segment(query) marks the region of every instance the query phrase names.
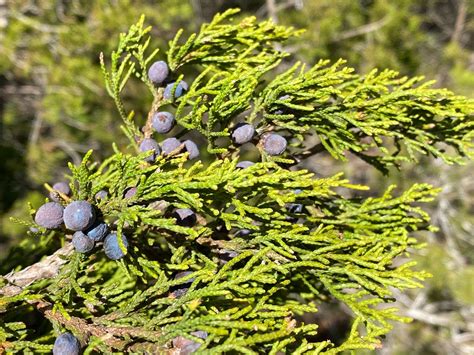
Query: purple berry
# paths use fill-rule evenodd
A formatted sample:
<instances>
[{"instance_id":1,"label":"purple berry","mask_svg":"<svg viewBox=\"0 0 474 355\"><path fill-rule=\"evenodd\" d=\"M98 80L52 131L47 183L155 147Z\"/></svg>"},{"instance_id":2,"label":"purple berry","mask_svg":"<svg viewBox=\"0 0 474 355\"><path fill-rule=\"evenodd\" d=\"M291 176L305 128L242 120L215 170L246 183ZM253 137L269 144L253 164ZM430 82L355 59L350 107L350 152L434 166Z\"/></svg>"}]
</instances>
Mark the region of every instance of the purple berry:
<instances>
[{"instance_id":1,"label":"purple berry","mask_svg":"<svg viewBox=\"0 0 474 355\"><path fill-rule=\"evenodd\" d=\"M79 355L81 346L77 338L70 333L67 332L62 334L57 337L54 343L53 350L53 355Z\"/></svg>"},{"instance_id":2,"label":"purple berry","mask_svg":"<svg viewBox=\"0 0 474 355\"><path fill-rule=\"evenodd\" d=\"M80 253L86 253L92 250L94 246L94 240L89 237L81 231L78 231L73 234L72 243L76 251Z\"/></svg>"},{"instance_id":3,"label":"purple berry","mask_svg":"<svg viewBox=\"0 0 474 355\"><path fill-rule=\"evenodd\" d=\"M252 125L245 123L239 123L235 128L233 131L232 136L232 140L237 144L244 144L252 140L253 137L255 133L255 129Z\"/></svg>"},{"instance_id":4,"label":"purple berry","mask_svg":"<svg viewBox=\"0 0 474 355\"><path fill-rule=\"evenodd\" d=\"M175 119L173 114L169 112L163 111L161 112L155 112L152 117L152 125L156 132L161 133L167 133L174 127L175 123Z\"/></svg>"},{"instance_id":5,"label":"purple berry","mask_svg":"<svg viewBox=\"0 0 474 355\"><path fill-rule=\"evenodd\" d=\"M254 163L250 161L242 161L238 163L237 163L236 167L242 169L244 169L249 167L253 165L254 165Z\"/></svg>"},{"instance_id":6,"label":"purple berry","mask_svg":"<svg viewBox=\"0 0 474 355\"><path fill-rule=\"evenodd\" d=\"M124 197L125 199L129 199L135 196L137 192L137 188L135 187L130 187L125 190Z\"/></svg>"},{"instance_id":7,"label":"purple berry","mask_svg":"<svg viewBox=\"0 0 474 355\"><path fill-rule=\"evenodd\" d=\"M95 222L94 225L87 230L85 232L86 235L95 242L102 241L102 240L108 232L108 225L104 222Z\"/></svg>"},{"instance_id":8,"label":"purple berry","mask_svg":"<svg viewBox=\"0 0 474 355\"><path fill-rule=\"evenodd\" d=\"M107 198L108 196L108 195L107 191L103 190L101 190L95 194L95 199L98 200L102 200Z\"/></svg>"},{"instance_id":9,"label":"purple berry","mask_svg":"<svg viewBox=\"0 0 474 355\"><path fill-rule=\"evenodd\" d=\"M232 259L238 256L239 254L238 252L230 250L222 249L220 252L221 255L219 257L220 261L224 264L231 260Z\"/></svg>"},{"instance_id":10,"label":"purple berry","mask_svg":"<svg viewBox=\"0 0 474 355\"><path fill-rule=\"evenodd\" d=\"M304 205L295 203L291 203L287 205L287 208L290 213L293 213L298 214L303 212L303 206Z\"/></svg>"},{"instance_id":11,"label":"purple berry","mask_svg":"<svg viewBox=\"0 0 474 355\"><path fill-rule=\"evenodd\" d=\"M125 255L124 253L120 247L118 239L117 233L113 232L115 233L108 234L105 239L104 244L104 251L107 257L113 260L117 260L121 258ZM122 233L122 242L126 249L128 248L128 242L126 237Z\"/></svg>"},{"instance_id":12,"label":"purple berry","mask_svg":"<svg viewBox=\"0 0 474 355\"><path fill-rule=\"evenodd\" d=\"M279 96L278 100L285 101L289 100L290 99L292 98L288 95L285 95L280 97ZM275 115L276 114L280 115L284 113L283 109L279 109L275 111Z\"/></svg>"},{"instance_id":13,"label":"purple berry","mask_svg":"<svg viewBox=\"0 0 474 355\"><path fill-rule=\"evenodd\" d=\"M286 205L287 210L292 214L301 214L304 212L304 208L303 204L297 203L290 203ZM298 217L287 216L285 220L296 223L298 221ZM293 192L296 194L299 194L303 191L300 189L295 189Z\"/></svg>"},{"instance_id":14,"label":"purple berry","mask_svg":"<svg viewBox=\"0 0 474 355\"><path fill-rule=\"evenodd\" d=\"M95 219L95 211L92 205L86 201L72 201L64 210L64 222L67 228L74 231L82 231L90 227L94 223Z\"/></svg>"},{"instance_id":15,"label":"purple berry","mask_svg":"<svg viewBox=\"0 0 474 355\"><path fill-rule=\"evenodd\" d=\"M169 69L167 63L163 61L155 61L150 67L148 71L148 76L151 82L155 85L159 85L161 84L165 81L169 74Z\"/></svg>"},{"instance_id":16,"label":"purple berry","mask_svg":"<svg viewBox=\"0 0 474 355\"><path fill-rule=\"evenodd\" d=\"M179 354L184 355L189 355L197 351L201 345L201 344L195 341L186 338L182 336L177 336L179 337L174 338L172 342L173 342L173 347L179 349ZM197 331L190 333L193 335L197 337L202 339L206 339L208 337L208 333L203 331Z\"/></svg>"},{"instance_id":17,"label":"purple berry","mask_svg":"<svg viewBox=\"0 0 474 355\"><path fill-rule=\"evenodd\" d=\"M70 196L71 192L71 190L67 182L58 182L53 185L52 188L57 191L67 196ZM60 202L61 199L59 195L55 191L51 191L49 195L50 199L56 202Z\"/></svg>"},{"instance_id":18,"label":"purple berry","mask_svg":"<svg viewBox=\"0 0 474 355\"><path fill-rule=\"evenodd\" d=\"M236 238L237 237L244 237L249 235L253 232L251 230L247 229L241 229L239 230L235 233Z\"/></svg>"},{"instance_id":19,"label":"purple berry","mask_svg":"<svg viewBox=\"0 0 474 355\"><path fill-rule=\"evenodd\" d=\"M165 100L169 100L172 99L172 91L175 86L174 97L177 98L181 97L188 89L188 84L184 81L180 81L176 86L176 82L171 83L166 86L163 96Z\"/></svg>"},{"instance_id":20,"label":"purple berry","mask_svg":"<svg viewBox=\"0 0 474 355\"><path fill-rule=\"evenodd\" d=\"M187 208L183 208L181 209L176 209L173 214L173 217L175 217L178 225L183 226L191 227L195 224L197 219L196 215L191 209Z\"/></svg>"},{"instance_id":21,"label":"purple berry","mask_svg":"<svg viewBox=\"0 0 474 355\"><path fill-rule=\"evenodd\" d=\"M35 217L35 222L42 227L49 229L57 229L62 225L63 221L64 213L64 209L59 203L55 202L48 202L41 206L37 211Z\"/></svg>"},{"instance_id":22,"label":"purple berry","mask_svg":"<svg viewBox=\"0 0 474 355\"><path fill-rule=\"evenodd\" d=\"M175 286L171 294L176 298L179 298L183 296L188 290L191 285L194 281L196 279L192 278L185 283ZM193 271L185 271L177 273L174 277L174 279L177 280L186 276L193 273L191 272Z\"/></svg>"},{"instance_id":23,"label":"purple berry","mask_svg":"<svg viewBox=\"0 0 474 355\"><path fill-rule=\"evenodd\" d=\"M284 152L287 146L287 142L285 138L280 135L274 133L270 133L263 137L263 148L266 153L271 156L280 155Z\"/></svg>"},{"instance_id":24,"label":"purple berry","mask_svg":"<svg viewBox=\"0 0 474 355\"><path fill-rule=\"evenodd\" d=\"M150 138L145 138L141 143L139 147L139 148L141 152L145 152L152 151L152 154L151 154L145 158L145 161L150 162L154 162L156 158L160 153L160 149L158 144L154 139Z\"/></svg>"},{"instance_id":25,"label":"purple berry","mask_svg":"<svg viewBox=\"0 0 474 355\"><path fill-rule=\"evenodd\" d=\"M200 156L198 155L200 154L198 146L194 142L190 140L187 140L182 143L186 146L185 147L186 150L189 154L189 159L194 159Z\"/></svg>"},{"instance_id":26,"label":"purple berry","mask_svg":"<svg viewBox=\"0 0 474 355\"><path fill-rule=\"evenodd\" d=\"M181 146L181 142L177 139L173 137L172 137L164 140L161 144L162 152L164 156L168 155L179 148Z\"/></svg>"}]
</instances>

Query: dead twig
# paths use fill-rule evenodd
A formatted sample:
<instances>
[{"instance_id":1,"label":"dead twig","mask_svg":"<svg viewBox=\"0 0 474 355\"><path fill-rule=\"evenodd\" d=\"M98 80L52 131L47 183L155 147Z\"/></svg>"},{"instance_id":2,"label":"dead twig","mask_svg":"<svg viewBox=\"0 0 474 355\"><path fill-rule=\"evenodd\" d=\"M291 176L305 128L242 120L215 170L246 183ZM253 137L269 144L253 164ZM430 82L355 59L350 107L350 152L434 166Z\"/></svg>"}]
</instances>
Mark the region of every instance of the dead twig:
<instances>
[{"instance_id":1,"label":"dead twig","mask_svg":"<svg viewBox=\"0 0 474 355\"><path fill-rule=\"evenodd\" d=\"M14 296L20 294L23 290L34 282L43 279L53 278L58 275L60 268L68 261L67 256L71 255L73 251L73 247L70 242L63 247L57 250L56 252L42 260L17 272L12 272L2 277L9 283L0 289L0 294L6 296Z\"/></svg>"}]
</instances>

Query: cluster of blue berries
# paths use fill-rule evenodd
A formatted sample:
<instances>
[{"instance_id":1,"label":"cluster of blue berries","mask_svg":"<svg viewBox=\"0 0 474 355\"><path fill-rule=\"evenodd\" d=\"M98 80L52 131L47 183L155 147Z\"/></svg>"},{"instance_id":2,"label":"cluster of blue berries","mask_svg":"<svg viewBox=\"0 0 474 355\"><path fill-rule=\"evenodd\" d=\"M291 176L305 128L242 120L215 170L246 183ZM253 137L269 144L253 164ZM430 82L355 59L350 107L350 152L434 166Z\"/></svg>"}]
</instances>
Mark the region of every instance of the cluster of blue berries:
<instances>
[{"instance_id":1,"label":"cluster of blue berries","mask_svg":"<svg viewBox=\"0 0 474 355\"><path fill-rule=\"evenodd\" d=\"M90 252L94 247L96 243L103 242L104 253L111 259L116 260L121 258L125 255L119 245L117 233L110 231L108 225L97 217L96 211L93 205L86 201L82 200L72 201L64 207L58 198L58 191L69 198L71 191L67 183L62 182L53 185L53 190L50 195L54 202L48 202L42 205L37 211L34 220L38 225L47 229L57 229L63 226L67 229L73 231L72 243L76 251L82 253ZM107 192L103 190L96 193L96 200L107 198ZM126 237L122 234L123 245L127 248L128 244Z\"/></svg>"},{"instance_id":2,"label":"cluster of blue berries","mask_svg":"<svg viewBox=\"0 0 474 355\"><path fill-rule=\"evenodd\" d=\"M197 146L193 141L189 140L182 142L174 137L163 139L160 146L153 138L146 138L141 141L139 147L141 152L151 152L151 154L144 159L151 163L155 161L156 157L161 154L165 156L179 152L183 149L189 153L189 159L196 159L199 155L199 150ZM149 80L156 86L165 86L163 97L166 101L181 97L188 89L188 84L184 81L176 82L170 81L169 77L170 73L167 63L163 61L156 61L150 67L148 73ZM287 140L280 134L271 132L262 134L259 138L259 144L265 153L271 156L277 156L283 154L287 147ZM176 123L174 115L166 111L158 111L153 114L151 123L153 128L157 133L166 134L172 130ZM241 145L253 141L256 134L256 129L252 124L246 123L238 123L234 128L231 135L232 140L234 144Z\"/></svg>"},{"instance_id":3,"label":"cluster of blue berries","mask_svg":"<svg viewBox=\"0 0 474 355\"><path fill-rule=\"evenodd\" d=\"M141 141L139 146L140 152L150 152L150 155L145 158L146 162L153 163L160 154L167 156L173 153L177 153L183 150L189 153L189 159L196 159L199 155L199 149L195 142L191 140L186 140L182 142L174 137L170 137L163 140L160 145L154 138L146 138ZM156 61L150 67L148 73L149 80L156 86L165 86L162 97L166 100L172 100L181 97L188 89L188 84L184 81L176 82L170 81L169 76L170 72L167 63L163 61ZM155 132L162 134L166 134L170 132L176 124L175 116L170 112L164 111L158 111L153 113L151 120L151 124Z\"/></svg>"},{"instance_id":4,"label":"cluster of blue berries","mask_svg":"<svg viewBox=\"0 0 474 355\"><path fill-rule=\"evenodd\" d=\"M163 97L166 100L171 100L174 93L174 98L178 98L184 94L188 89L188 85L185 81L175 82L169 80L169 68L166 62L162 61L155 61L150 67L148 71L148 77L151 82L156 86L166 85L164 90Z\"/></svg>"},{"instance_id":5,"label":"cluster of blue berries","mask_svg":"<svg viewBox=\"0 0 474 355\"><path fill-rule=\"evenodd\" d=\"M273 156L281 155L286 150L287 144L286 139L282 136L276 133L264 133L260 138L259 143L263 149L268 155ZM240 145L247 143L252 141L254 137L256 132L254 126L250 124L246 123L239 123L234 128L231 136L234 143Z\"/></svg>"}]
</instances>

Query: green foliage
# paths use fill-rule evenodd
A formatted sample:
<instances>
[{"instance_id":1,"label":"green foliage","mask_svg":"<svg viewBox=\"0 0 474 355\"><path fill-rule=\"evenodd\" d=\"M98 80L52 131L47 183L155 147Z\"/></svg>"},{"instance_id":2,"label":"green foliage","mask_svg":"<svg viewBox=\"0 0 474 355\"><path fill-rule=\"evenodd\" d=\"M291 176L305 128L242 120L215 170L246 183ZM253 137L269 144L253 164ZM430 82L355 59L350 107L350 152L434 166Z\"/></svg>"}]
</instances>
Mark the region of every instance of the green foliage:
<instances>
[{"instance_id":1,"label":"green foliage","mask_svg":"<svg viewBox=\"0 0 474 355\"><path fill-rule=\"evenodd\" d=\"M416 153L430 154L449 163L462 161L458 155L472 157L473 151L472 138L474 121L468 115L474 110L474 102L464 97L455 96L447 90L430 88L433 82L423 82L421 77L410 78L400 77L396 71L386 70L379 73L375 70L364 76L354 75L352 69L346 67L340 68L342 61L330 66L328 61L321 61L306 72L297 65L276 77L263 92L261 101L255 105L258 110L271 113L263 116L271 123L302 135L301 139L316 133L325 149L336 159L345 159L345 152L350 151L367 162L386 172L386 167L401 161L417 161ZM456 155L450 156L445 153L446 145L456 148ZM281 115L272 113L276 108L288 110L288 114ZM390 141L397 149L390 149Z\"/></svg>"},{"instance_id":2,"label":"green foliage","mask_svg":"<svg viewBox=\"0 0 474 355\"><path fill-rule=\"evenodd\" d=\"M209 153L225 153L228 149L215 147L215 138L230 136L228 128L232 118L252 108L248 121L256 121L257 129L261 132L269 129L285 129L296 136L297 144L303 143L305 138L317 135L323 146L334 158L344 159L347 150L387 173L388 166L404 161L417 161L416 153L429 154L450 163L462 163L462 156L473 157L473 121L470 115L474 108L474 101L453 94L445 89L435 89L431 87L434 82L424 82L422 77L411 78L401 77L396 71L386 70L379 73L375 70L364 76L353 74L353 68L342 67L343 60L329 66L329 61L321 61L307 71L298 63L285 72L278 75L261 91L259 84L264 76L278 64L281 56L278 51L267 54L267 49L261 45L276 39L285 40L291 33L267 22L253 29L254 37L247 35L247 23L253 24L253 19L245 19L236 25L218 25L236 11L228 11L217 16L209 26L202 26L199 35L191 35L183 45L178 45L181 31L170 44L169 58L175 58L172 67L178 68L193 60L201 63L205 68L192 84L187 94L179 100L176 116L178 123L187 129L196 129L209 140ZM140 23L121 39L117 50L112 55L111 71L117 73L118 78L111 78L103 65L109 89L127 126L133 127L123 109L120 99L120 92L135 67L135 63L129 63L131 55L137 58L143 57L150 40L144 38L147 32ZM261 50L261 59L248 50L241 49L242 53L237 59L227 47L244 41L235 34L241 32L247 39L247 45L258 44L255 50ZM149 85L145 75L145 66L156 53L152 52L140 65L139 77ZM208 39L212 52L205 46L199 54L192 47L199 45L201 37ZM446 145L455 148L455 154L446 153ZM153 111L170 102L163 101L154 106ZM140 133L136 130L127 134L132 139ZM117 62L121 55L126 55L118 69ZM247 55L253 60L249 69ZM265 27L265 33L261 34L261 27ZM233 42L227 37L235 35ZM154 98L160 100L159 91ZM142 38L143 45L136 44ZM209 56L205 61L199 58ZM130 53L124 53L127 47Z\"/></svg>"},{"instance_id":3,"label":"green foliage","mask_svg":"<svg viewBox=\"0 0 474 355\"><path fill-rule=\"evenodd\" d=\"M171 69L176 70L185 64L198 63L206 66L213 65L223 69L227 69L244 65L251 67L261 65L266 65L271 58L287 56L287 54L274 49L272 44L276 42L282 42L300 33L290 28L282 26L277 26L270 21L257 22L255 17L248 17L237 24L222 24L227 18L239 12L235 9L231 9L222 14L217 14L209 24L202 25L199 33L191 35L183 45L177 44L183 32L179 30L173 41L170 42L170 48L168 52L168 61Z\"/></svg>"},{"instance_id":4,"label":"green foliage","mask_svg":"<svg viewBox=\"0 0 474 355\"><path fill-rule=\"evenodd\" d=\"M0 310L5 316L0 325L0 350L49 352L55 335L66 328L86 343L86 351L160 352L170 348L173 339L180 335L201 343L198 353L240 352L245 353L336 353L347 350L372 349L380 345L380 338L390 331L393 320L406 321L391 304L394 289L418 288L429 274L414 270L414 261L404 259L413 248L421 247L411 232L430 229L428 215L419 205L432 201L438 190L427 184L416 184L393 197L393 185L379 198L356 197L366 187L352 184L340 175L320 179L308 171L291 169L287 166L306 154L305 141L314 135L334 158L343 159L346 152L354 153L380 169L399 162L416 159L417 154L430 154L452 163L461 161L457 155L472 155L472 101L422 83L420 78L406 79L391 70L360 76L338 62L332 65L324 60L307 70L299 64L280 74L271 72L286 54L271 47L298 32L268 22L258 23L252 18L234 22L234 10L221 14L183 42L180 31L170 43L168 54L172 70L188 65L200 65L203 69L183 96L175 100L162 100L163 88L153 88L146 76L146 68L158 52L149 50L149 28L144 28L143 18L120 37L117 50L101 62L107 89L116 104L132 149L118 149L100 163L94 161L90 150L79 165L70 164L73 198L94 202L109 225L130 242L125 259L111 261L99 249L92 255L69 253L57 277L35 280L18 294L0 297ZM136 142L150 134L148 122L141 131L142 122L122 101L125 86L133 75L142 80L153 96L149 116L162 107L175 108L177 121L185 133L195 129L207 139L210 162L189 162L187 152L159 158L151 165L143 160L149 153L136 153ZM263 160L246 169L237 169L239 148L217 139L228 137L238 115L255 124L259 135L276 130L290 139L291 147L286 157L268 158L257 144ZM350 310L353 324L347 338L338 345L330 339L315 340L319 325L300 321L304 313L317 313L319 304L340 303ZM67 233L41 231L34 236L43 248L54 250L59 242L69 246ZM175 208L190 208L199 215L196 227L179 226L170 212ZM33 312L40 312L42 328L37 333L21 320ZM192 281L185 295L177 298L172 291ZM96 202L94 195L102 189L108 190L108 198ZM453 155L445 154L436 142L455 148ZM125 189L136 186L137 192L132 198L124 198ZM304 205L303 212L293 212L289 206L295 202ZM198 330L208 332L205 341L190 334ZM186 277L175 279L176 271L192 271ZM239 234L240 229L250 229L250 235Z\"/></svg>"}]
</instances>

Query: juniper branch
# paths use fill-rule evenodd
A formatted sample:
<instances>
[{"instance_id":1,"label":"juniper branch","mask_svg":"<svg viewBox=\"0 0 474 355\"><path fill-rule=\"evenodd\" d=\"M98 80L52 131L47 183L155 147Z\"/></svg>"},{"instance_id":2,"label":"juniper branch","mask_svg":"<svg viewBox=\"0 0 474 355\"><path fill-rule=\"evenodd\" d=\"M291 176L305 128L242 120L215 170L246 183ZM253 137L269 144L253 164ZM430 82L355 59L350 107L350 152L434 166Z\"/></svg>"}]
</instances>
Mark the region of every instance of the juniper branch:
<instances>
[{"instance_id":1,"label":"juniper branch","mask_svg":"<svg viewBox=\"0 0 474 355\"><path fill-rule=\"evenodd\" d=\"M178 148L147 163L148 152L139 153L114 146L114 153L102 163L94 163L91 150L77 167L71 164L72 200L92 201L115 233L123 258L114 262L101 253L88 254L70 253L64 259L52 256L25 270L9 276L13 281L24 283L13 290L7 285L0 302L7 317L29 313L33 303L56 329L69 329L82 338L89 338L89 351L136 350L166 351L180 336L198 342L200 353L235 351L247 353L284 351L295 353L316 352L329 354L356 349L380 347L380 337L390 331L392 320L407 321L386 305L394 301L393 289L417 288L429 274L414 270L414 262L398 262L397 258L420 246L411 232L431 229L429 217L419 205L432 201L438 190L427 184L417 184L393 197L394 186L378 198L345 198L341 189L355 196L367 187L352 184L339 175L318 179L308 170L290 170L286 165L326 149L336 159L345 159L345 152L352 152L382 170L403 161L416 160L418 154L430 154L451 163L460 163L463 156L472 157L472 101L432 87L420 78L401 78L394 71L373 72L361 77L339 62L322 61L307 69L299 63L276 77L273 72L286 54L273 49L273 44L298 34L295 30L248 18L237 23L229 18L237 12L232 10L218 16L182 43L180 32L170 44L167 61L179 81L183 76L176 72L185 65L201 65L203 69L182 96L175 98L176 84L171 91L171 98L164 99L164 88L156 88L146 76L146 66L158 51L148 54L150 39L142 19L122 36L108 63L101 59L106 84L123 121L123 130L134 148L141 139L152 135L151 116L163 107L173 107L183 135L196 130L207 139L210 162L189 162L189 154ZM318 332L317 325L297 322L299 314L317 312L318 304L329 301L344 304L352 313L352 329L343 343L337 346L329 340L309 341ZM262 161L244 169L237 167L238 144L220 145L219 138L229 138L238 117L253 125L259 138L254 139ZM145 127L141 130L122 102L121 91L133 75L142 80L154 97ZM17 348L49 350L53 330L40 339L21 322L0 323L0 345L9 348L11 338L28 339ZM286 156L274 157L264 151L263 136L276 131L291 141ZM196 213L196 225L181 224L172 210L187 208ZM63 242L67 239L62 230L46 233L43 227L37 236L44 245L53 237ZM311 148L303 148L310 135L318 136L320 142ZM105 187L109 196L99 200L94 196ZM208 333L205 340L192 335L196 330ZM137 189L132 196L125 193L131 187ZM454 150L452 156L446 152L444 145ZM183 277L176 277L179 271L189 272ZM121 237L128 237L128 248Z\"/></svg>"}]
</instances>

